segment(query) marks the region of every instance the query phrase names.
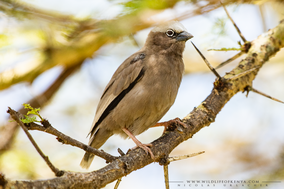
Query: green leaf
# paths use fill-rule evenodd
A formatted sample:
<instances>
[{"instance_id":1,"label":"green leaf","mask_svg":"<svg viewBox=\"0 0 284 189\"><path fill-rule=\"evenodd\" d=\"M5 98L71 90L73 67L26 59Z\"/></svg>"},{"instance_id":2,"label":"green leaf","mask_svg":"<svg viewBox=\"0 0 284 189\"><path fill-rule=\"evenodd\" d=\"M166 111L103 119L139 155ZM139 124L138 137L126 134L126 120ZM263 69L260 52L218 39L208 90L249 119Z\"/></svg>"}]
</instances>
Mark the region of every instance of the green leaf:
<instances>
[{"instance_id":1,"label":"green leaf","mask_svg":"<svg viewBox=\"0 0 284 189\"><path fill-rule=\"evenodd\" d=\"M26 104L24 103L23 105L25 109L29 109L29 112L28 110L27 115L31 115L30 114L38 116L42 121L43 119L40 115L39 113L40 109L41 108L33 108L30 104Z\"/></svg>"},{"instance_id":2,"label":"green leaf","mask_svg":"<svg viewBox=\"0 0 284 189\"><path fill-rule=\"evenodd\" d=\"M26 115L23 115L26 117L21 119L21 121L24 123L28 123L26 124L34 122L40 122L36 120L36 117L30 117Z\"/></svg>"}]
</instances>

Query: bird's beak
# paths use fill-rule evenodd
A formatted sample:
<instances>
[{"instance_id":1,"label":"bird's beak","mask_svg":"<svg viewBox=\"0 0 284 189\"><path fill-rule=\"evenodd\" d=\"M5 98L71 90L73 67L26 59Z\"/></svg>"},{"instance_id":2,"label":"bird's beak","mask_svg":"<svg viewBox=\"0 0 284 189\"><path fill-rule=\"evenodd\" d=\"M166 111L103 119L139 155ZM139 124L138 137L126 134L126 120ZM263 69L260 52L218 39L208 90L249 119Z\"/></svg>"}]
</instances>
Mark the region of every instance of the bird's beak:
<instances>
[{"instance_id":1,"label":"bird's beak","mask_svg":"<svg viewBox=\"0 0 284 189\"><path fill-rule=\"evenodd\" d=\"M185 31L184 31L179 34L178 35L176 38L177 41L187 41L187 40L192 38L193 36L193 35Z\"/></svg>"}]
</instances>

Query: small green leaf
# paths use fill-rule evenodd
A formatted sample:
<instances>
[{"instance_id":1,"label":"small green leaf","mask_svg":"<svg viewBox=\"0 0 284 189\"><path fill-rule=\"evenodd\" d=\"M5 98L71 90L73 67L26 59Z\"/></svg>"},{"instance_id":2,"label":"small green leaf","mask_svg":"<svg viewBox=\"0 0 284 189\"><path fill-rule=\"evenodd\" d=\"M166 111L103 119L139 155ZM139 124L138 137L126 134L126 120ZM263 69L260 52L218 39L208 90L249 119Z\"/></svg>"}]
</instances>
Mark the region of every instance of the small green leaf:
<instances>
[{"instance_id":1,"label":"small green leaf","mask_svg":"<svg viewBox=\"0 0 284 189\"><path fill-rule=\"evenodd\" d=\"M41 108L34 108L29 104L25 104L24 102L23 107L24 105L25 109L31 110L27 112L27 115L31 115L30 114L38 116L42 121L43 119L40 115L39 113L40 109Z\"/></svg>"},{"instance_id":2,"label":"small green leaf","mask_svg":"<svg viewBox=\"0 0 284 189\"><path fill-rule=\"evenodd\" d=\"M20 120L24 123L29 123L36 122L40 122L36 120L36 117L30 117L26 115L25 116L24 114L25 118L23 118Z\"/></svg>"},{"instance_id":3,"label":"small green leaf","mask_svg":"<svg viewBox=\"0 0 284 189\"><path fill-rule=\"evenodd\" d=\"M212 32L215 34L222 36L223 36L227 35L226 24L227 18L223 17L225 18L217 18L213 24L212 28Z\"/></svg>"}]
</instances>

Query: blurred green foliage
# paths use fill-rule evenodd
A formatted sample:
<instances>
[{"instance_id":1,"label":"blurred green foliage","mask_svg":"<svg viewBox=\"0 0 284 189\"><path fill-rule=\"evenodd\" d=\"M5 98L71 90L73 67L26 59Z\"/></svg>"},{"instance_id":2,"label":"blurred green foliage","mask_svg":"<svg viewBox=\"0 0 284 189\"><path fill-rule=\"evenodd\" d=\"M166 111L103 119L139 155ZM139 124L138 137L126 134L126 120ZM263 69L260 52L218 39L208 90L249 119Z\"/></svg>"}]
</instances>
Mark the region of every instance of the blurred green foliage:
<instances>
[{"instance_id":1,"label":"blurred green foliage","mask_svg":"<svg viewBox=\"0 0 284 189\"><path fill-rule=\"evenodd\" d=\"M212 31L216 34L222 36L227 35L226 25L226 21L229 19L225 18L217 18L214 22L214 24L212 28Z\"/></svg>"}]
</instances>

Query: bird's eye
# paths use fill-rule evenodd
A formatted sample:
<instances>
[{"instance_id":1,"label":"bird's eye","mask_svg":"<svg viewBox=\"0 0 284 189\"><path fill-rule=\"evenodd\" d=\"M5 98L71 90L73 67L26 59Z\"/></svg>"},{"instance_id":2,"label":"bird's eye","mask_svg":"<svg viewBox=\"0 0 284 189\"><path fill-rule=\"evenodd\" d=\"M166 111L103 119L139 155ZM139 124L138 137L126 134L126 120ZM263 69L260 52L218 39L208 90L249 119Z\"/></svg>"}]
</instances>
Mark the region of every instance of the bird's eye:
<instances>
[{"instance_id":1,"label":"bird's eye","mask_svg":"<svg viewBox=\"0 0 284 189\"><path fill-rule=\"evenodd\" d=\"M166 33L167 36L172 37L176 34L175 33L174 31L170 29L171 30L167 30Z\"/></svg>"}]
</instances>

